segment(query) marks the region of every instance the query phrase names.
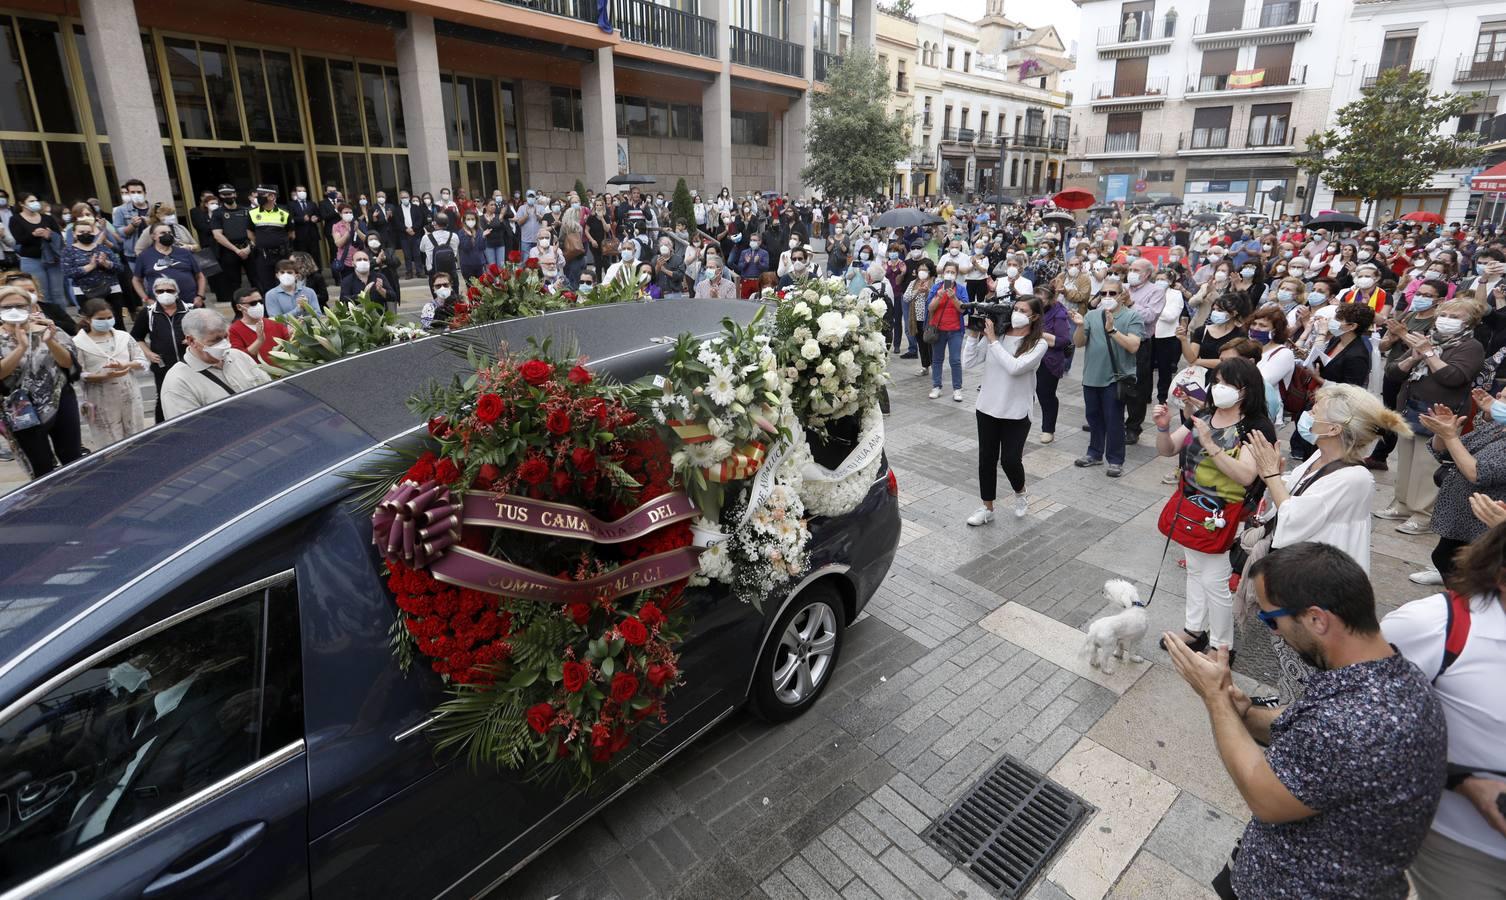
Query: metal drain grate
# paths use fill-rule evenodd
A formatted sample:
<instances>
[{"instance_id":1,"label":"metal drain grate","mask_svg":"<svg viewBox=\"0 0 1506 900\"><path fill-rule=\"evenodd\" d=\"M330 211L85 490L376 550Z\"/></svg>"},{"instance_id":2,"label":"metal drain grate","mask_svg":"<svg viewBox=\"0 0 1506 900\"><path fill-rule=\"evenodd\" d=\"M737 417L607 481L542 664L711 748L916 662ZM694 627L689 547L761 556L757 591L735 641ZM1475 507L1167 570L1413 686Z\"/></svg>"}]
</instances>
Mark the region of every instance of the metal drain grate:
<instances>
[{"instance_id":1,"label":"metal drain grate","mask_svg":"<svg viewBox=\"0 0 1506 900\"><path fill-rule=\"evenodd\" d=\"M1041 873L1090 811L1087 803L1007 754L999 763L970 788L956 804L928 827L923 836L945 855L979 879L995 896L1012 900L1023 897L1037 875Z\"/></svg>"}]
</instances>

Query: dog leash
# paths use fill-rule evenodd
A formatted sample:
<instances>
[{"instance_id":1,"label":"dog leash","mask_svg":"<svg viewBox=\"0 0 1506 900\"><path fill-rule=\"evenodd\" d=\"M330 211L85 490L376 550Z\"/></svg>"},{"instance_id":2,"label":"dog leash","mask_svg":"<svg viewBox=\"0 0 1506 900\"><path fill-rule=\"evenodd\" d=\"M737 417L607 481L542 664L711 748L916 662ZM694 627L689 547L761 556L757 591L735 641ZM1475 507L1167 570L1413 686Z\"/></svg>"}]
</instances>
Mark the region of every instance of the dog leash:
<instances>
[{"instance_id":1,"label":"dog leash","mask_svg":"<svg viewBox=\"0 0 1506 900\"><path fill-rule=\"evenodd\" d=\"M1156 576L1149 594L1144 602L1135 601L1132 605L1144 608L1148 608L1154 597L1158 586L1165 560L1169 552L1169 546L1171 542L1170 534L1168 534L1163 549L1157 569Z\"/></svg>"}]
</instances>

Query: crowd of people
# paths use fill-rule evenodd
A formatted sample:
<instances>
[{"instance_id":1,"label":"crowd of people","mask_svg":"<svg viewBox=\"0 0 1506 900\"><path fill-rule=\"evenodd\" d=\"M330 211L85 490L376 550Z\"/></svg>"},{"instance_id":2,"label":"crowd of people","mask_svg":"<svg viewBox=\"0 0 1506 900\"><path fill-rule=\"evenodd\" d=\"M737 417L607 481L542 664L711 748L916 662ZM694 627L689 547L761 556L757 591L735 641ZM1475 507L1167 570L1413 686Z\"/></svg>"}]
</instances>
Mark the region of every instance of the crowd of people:
<instances>
[{"instance_id":1,"label":"crowd of people","mask_svg":"<svg viewBox=\"0 0 1506 900\"><path fill-rule=\"evenodd\" d=\"M885 227L895 201L818 202L776 194L693 193L688 218L661 191L492 193L383 191L347 197L332 183L314 200L304 186L207 191L186 217L132 179L112 209L90 198L61 211L27 193L16 210L0 191L0 371L7 442L37 476L83 455L82 421L98 446L141 430L145 405L133 375L149 369L156 380L158 422L268 380L260 366L294 315L320 315L334 298L400 303L403 279L424 278L423 326L443 329L471 279L508 262L536 268L546 290L589 295L599 284L633 282L651 299L737 298L829 275L885 301L892 365L930 379L929 399L965 402L965 373L975 372L979 507L966 524L992 524L1002 469L1016 518L1028 514L1025 445L1057 440L1062 379L1077 366L1088 442L1074 466L1118 479L1149 418L1155 453L1174 460L1159 526L1186 569L1184 628L1160 643L1207 704L1220 752L1256 817L1219 889L1222 896L1404 897L1407 871L1422 898L1501 898L1506 880L1506 713L1497 695L1506 678L1506 615L1501 602L1506 545L1506 244L1489 228L1399 221L1368 227L1234 213L1198 215L1101 207L1074 216L1049 208L911 201L929 224ZM1446 590L1379 619L1370 585L1372 529L1390 521L1401 534L1433 536L1432 564L1410 580ZM1241 623L1253 616L1302 678L1284 709L1256 705L1229 681ZM1395 468L1390 502L1373 512L1374 472ZM1453 645L1462 618L1468 643Z\"/></svg>"}]
</instances>

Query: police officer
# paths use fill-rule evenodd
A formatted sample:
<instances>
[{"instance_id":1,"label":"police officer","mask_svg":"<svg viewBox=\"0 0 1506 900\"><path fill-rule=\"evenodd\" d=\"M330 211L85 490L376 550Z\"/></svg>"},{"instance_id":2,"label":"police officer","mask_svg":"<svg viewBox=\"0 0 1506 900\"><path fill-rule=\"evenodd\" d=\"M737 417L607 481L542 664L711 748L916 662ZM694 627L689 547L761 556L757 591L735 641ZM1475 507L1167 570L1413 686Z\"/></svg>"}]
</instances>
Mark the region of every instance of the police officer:
<instances>
[{"instance_id":1,"label":"police officer","mask_svg":"<svg viewBox=\"0 0 1506 900\"><path fill-rule=\"evenodd\" d=\"M290 212L277 205L277 185L260 185L257 190L259 205L250 213L255 249L253 276L254 286L264 295L278 285L276 270L277 263L288 256L288 246L294 225Z\"/></svg>"},{"instance_id":2,"label":"police officer","mask_svg":"<svg viewBox=\"0 0 1506 900\"><path fill-rule=\"evenodd\" d=\"M217 193L220 199L220 206L211 216L211 230L219 249L220 272L214 288L216 299L229 303L242 285L242 273L249 269L253 248L251 241L251 222L248 210L239 205L235 188L229 183L218 186Z\"/></svg>"}]
</instances>

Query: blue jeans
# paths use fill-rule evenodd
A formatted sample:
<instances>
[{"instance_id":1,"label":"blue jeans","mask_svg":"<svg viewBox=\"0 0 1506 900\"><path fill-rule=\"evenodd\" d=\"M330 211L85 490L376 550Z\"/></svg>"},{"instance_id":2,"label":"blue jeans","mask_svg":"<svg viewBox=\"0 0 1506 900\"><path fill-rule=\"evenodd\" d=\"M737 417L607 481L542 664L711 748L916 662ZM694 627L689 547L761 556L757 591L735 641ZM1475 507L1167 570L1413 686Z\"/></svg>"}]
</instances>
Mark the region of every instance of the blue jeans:
<instances>
[{"instance_id":1,"label":"blue jeans","mask_svg":"<svg viewBox=\"0 0 1506 900\"><path fill-rule=\"evenodd\" d=\"M40 298L55 304L62 310L74 305L66 287L64 271L60 265L50 266L44 265L42 259L20 256L21 271L32 276L36 284Z\"/></svg>"},{"instance_id":2,"label":"blue jeans","mask_svg":"<svg viewBox=\"0 0 1506 900\"><path fill-rule=\"evenodd\" d=\"M1116 386L1112 384L1104 387L1092 387L1084 385L1083 392L1090 435L1087 456L1093 459L1105 459L1109 464L1122 465L1125 459L1124 405L1119 400Z\"/></svg>"},{"instance_id":3,"label":"blue jeans","mask_svg":"<svg viewBox=\"0 0 1506 900\"><path fill-rule=\"evenodd\" d=\"M952 390L960 390L962 386L962 367L961 354L963 342L963 333L960 329L956 331L940 331L938 340L932 345L932 358L931 371L933 387L939 389L941 385L941 364L944 357L949 358L951 373Z\"/></svg>"},{"instance_id":4,"label":"blue jeans","mask_svg":"<svg viewBox=\"0 0 1506 900\"><path fill-rule=\"evenodd\" d=\"M501 266L505 264L507 251L505 245L500 245L495 247L487 246L484 251L486 261L488 265L492 265Z\"/></svg>"}]
</instances>

